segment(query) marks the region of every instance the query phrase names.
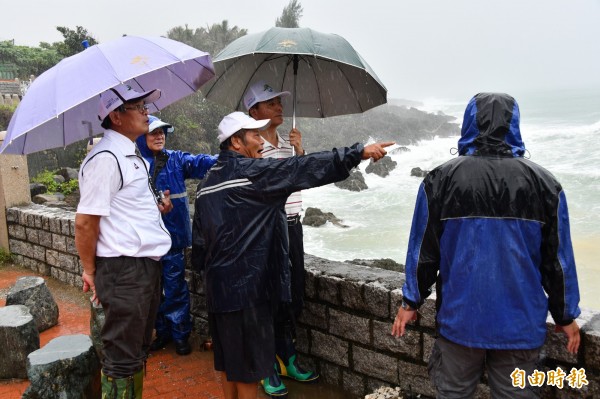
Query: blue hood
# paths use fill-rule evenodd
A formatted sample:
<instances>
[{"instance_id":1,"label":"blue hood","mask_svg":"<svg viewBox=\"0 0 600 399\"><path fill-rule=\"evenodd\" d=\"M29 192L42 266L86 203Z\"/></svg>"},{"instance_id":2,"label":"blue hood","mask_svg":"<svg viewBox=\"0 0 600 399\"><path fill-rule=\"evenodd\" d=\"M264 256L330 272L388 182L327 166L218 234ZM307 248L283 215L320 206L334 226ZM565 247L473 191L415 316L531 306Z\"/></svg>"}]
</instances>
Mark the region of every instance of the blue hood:
<instances>
[{"instance_id":1,"label":"blue hood","mask_svg":"<svg viewBox=\"0 0 600 399\"><path fill-rule=\"evenodd\" d=\"M461 137L458 142L459 155L488 155L522 157L525 151L525 147L520 134L520 114L518 105L515 99L507 94L499 93L479 93L471 99L465 111L461 132Z\"/></svg>"},{"instance_id":2,"label":"blue hood","mask_svg":"<svg viewBox=\"0 0 600 399\"><path fill-rule=\"evenodd\" d=\"M144 134L136 139L136 143L139 150L141 154L145 159L151 163L154 158L154 156L153 152L149 149L147 145L146 136L148 134ZM161 152L165 153L165 147ZM166 135L165 137L165 142L166 140Z\"/></svg>"}]
</instances>

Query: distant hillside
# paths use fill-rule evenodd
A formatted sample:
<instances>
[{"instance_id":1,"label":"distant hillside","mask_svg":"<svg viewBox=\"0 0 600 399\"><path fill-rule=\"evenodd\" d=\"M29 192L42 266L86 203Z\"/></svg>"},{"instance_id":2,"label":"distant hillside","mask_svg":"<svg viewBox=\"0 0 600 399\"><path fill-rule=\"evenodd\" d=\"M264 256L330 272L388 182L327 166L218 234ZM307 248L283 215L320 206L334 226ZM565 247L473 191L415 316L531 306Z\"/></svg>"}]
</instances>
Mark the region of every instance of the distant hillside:
<instances>
[{"instance_id":1,"label":"distant hillside","mask_svg":"<svg viewBox=\"0 0 600 399\"><path fill-rule=\"evenodd\" d=\"M397 105L385 104L364 113L320 119L312 118L297 118L297 127L303 134L303 142L306 149L312 151L347 145L357 142L364 142L371 137L377 140L392 140L401 145L408 145L423 139L428 139L438 136L443 137L459 135L460 131L456 118L442 113L428 113L406 105ZM287 133L291 127L291 118L286 118L286 122L278 131ZM407 103L418 105L418 103L405 100L393 100L394 104Z\"/></svg>"}]
</instances>

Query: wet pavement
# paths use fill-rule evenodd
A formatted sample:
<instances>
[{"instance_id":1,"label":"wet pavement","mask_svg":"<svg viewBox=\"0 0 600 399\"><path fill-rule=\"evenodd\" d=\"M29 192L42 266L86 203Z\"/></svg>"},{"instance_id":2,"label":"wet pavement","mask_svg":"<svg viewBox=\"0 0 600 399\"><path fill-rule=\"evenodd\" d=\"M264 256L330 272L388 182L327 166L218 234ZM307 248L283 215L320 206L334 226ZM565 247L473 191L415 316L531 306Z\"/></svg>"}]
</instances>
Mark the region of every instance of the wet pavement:
<instances>
[{"instance_id":1,"label":"wet pavement","mask_svg":"<svg viewBox=\"0 0 600 399\"><path fill-rule=\"evenodd\" d=\"M165 349L153 353L147 362L147 373L144 383L144 399L174 399L185 398L208 399L222 399L223 395L218 374L213 370L213 355L211 351L194 350L189 356L180 356L176 354L173 344L169 344ZM90 316L88 295L73 287L47 276L43 276L59 308L59 317L57 325L39 334L41 348L57 336L76 334L90 334L89 322ZM285 380L290 392L287 399L345 399L349 397L338 388L321 383L307 385ZM0 266L0 306L5 306L7 292L19 277L37 275L33 271L14 266ZM28 380L13 379L11 380L0 380L0 399L19 399L29 384ZM268 399L264 393L259 392L258 399Z\"/></svg>"}]
</instances>

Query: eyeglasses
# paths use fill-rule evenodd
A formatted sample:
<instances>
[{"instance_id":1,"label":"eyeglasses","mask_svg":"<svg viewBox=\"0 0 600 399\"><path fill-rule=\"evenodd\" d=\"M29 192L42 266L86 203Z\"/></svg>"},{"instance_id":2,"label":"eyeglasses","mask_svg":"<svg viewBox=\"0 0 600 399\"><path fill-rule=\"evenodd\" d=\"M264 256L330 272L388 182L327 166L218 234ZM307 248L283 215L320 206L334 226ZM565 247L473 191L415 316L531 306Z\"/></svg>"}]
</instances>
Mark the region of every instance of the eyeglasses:
<instances>
[{"instance_id":1,"label":"eyeglasses","mask_svg":"<svg viewBox=\"0 0 600 399\"><path fill-rule=\"evenodd\" d=\"M129 110L136 110L142 114L148 113L149 109L148 105L144 104L139 104L130 107L122 106L122 109L126 111Z\"/></svg>"}]
</instances>

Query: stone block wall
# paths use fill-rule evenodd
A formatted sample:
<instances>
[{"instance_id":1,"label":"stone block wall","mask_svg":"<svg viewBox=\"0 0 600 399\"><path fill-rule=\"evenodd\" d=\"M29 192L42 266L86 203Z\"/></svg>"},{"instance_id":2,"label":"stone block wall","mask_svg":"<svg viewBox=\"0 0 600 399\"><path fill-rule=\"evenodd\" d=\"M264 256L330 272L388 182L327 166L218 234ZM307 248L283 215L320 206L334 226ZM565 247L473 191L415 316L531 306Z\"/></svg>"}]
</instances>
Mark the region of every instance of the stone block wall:
<instances>
[{"instance_id":1,"label":"stone block wall","mask_svg":"<svg viewBox=\"0 0 600 399\"><path fill-rule=\"evenodd\" d=\"M47 275L74 286L82 287L81 275L82 267L76 250L74 237L75 231L75 212L33 204L26 206L9 208L6 214L8 230L10 252L15 255L16 262L43 275Z\"/></svg>"},{"instance_id":2,"label":"stone block wall","mask_svg":"<svg viewBox=\"0 0 600 399\"><path fill-rule=\"evenodd\" d=\"M420 310L418 322L410 326L405 336L399 340L390 335L392 324L402 297L401 288L405 277L402 273L332 261L306 255L306 278L305 307L298 325L297 349L302 353L301 362L318 370L324 381L341 387L348 392L348 397L362 397L381 386L400 386L408 397L432 398L435 394L427 373L427 364L435 336L435 298L430 298ZM24 207L7 209L10 249L20 264L75 286L81 286L81 267L74 245L74 213L46 207L42 205L31 205ZM587 385L581 384L579 388L571 388L566 377L562 388L542 383L542 397L546 399L585 398L600 398L600 312L584 310L578 322L582 330L582 342L578 355L566 353L566 336L554 331L555 327L548 318L548 336L538 370L545 373L561 370L568 376L572 370L584 370ZM208 336L208 329L205 297L200 276L188 269L195 331L202 341ZM476 398L490 398L485 376L476 393Z\"/></svg>"}]
</instances>

